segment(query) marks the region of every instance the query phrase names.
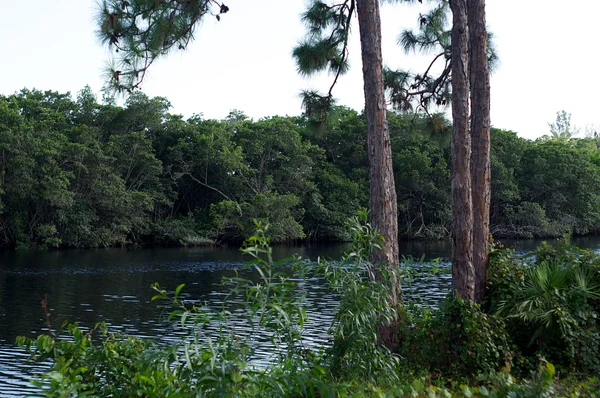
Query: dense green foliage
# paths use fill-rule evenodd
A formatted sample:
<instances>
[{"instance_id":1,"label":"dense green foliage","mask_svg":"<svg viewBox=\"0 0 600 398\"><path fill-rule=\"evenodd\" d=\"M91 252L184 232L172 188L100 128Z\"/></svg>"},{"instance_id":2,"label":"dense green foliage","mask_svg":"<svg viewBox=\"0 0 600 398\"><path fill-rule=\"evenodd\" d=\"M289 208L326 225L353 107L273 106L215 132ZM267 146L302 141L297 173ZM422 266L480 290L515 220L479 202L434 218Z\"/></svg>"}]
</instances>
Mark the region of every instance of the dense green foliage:
<instances>
[{"instance_id":1,"label":"dense green foliage","mask_svg":"<svg viewBox=\"0 0 600 398\"><path fill-rule=\"evenodd\" d=\"M470 301L449 297L436 309L426 308L417 299L401 308L389 307L389 283L369 277L376 267L367 261L371 251L381 244L381 237L356 217L351 226L354 243L353 250L340 263L303 263L298 259L287 259L274 262L265 229L259 225L258 233L250 239L244 251L254 258L246 265L256 271L257 279L229 278L230 295L243 297L244 309L216 311L181 296L184 284L169 292L155 285L156 296L171 312L169 317L178 336L176 344L163 347L149 341L110 333L102 323L88 331L75 325L68 325L62 333L50 330L34 339L18 338L18 344L27 348L35 360L52 360L54 366L35 381L42 395L56 397L81 396L159 396L164 397L207 396L268 397L297 396L315 397L360 396L387 397L508 397L595 396L600 393L598 353L600 349L598 307L600 284L600 256L564 245L540 247L533 262L524 261L506 250L494 250L489 300L485 312ZM319 347L306 345L303 339L308 303L295 281L306 274L321 277L341 302L331 328L331 345ZM401 352L391 352L378 341L377 325L400 314L403 343ZM406 281L418 270L406 262L400 270ZM271 342L269 350L258 357L256 350L265 339ZM543 276L550 264L559 264L551 281ZM380 273L389 265L378 265Z\"/></svg>"},{"instance_id":2,"label":"dense green foliage","mask_svg":"<svg viewBox=\"0 0 600 398\"><path fill-rule=\"evenodd\" d=\"M326 121L316 126L306 117L270 117L255 122L236 110L223 120L206 120L197 115L187 120L168 113L170 105L165 98L150 98L139 92L132 94L121 108L109 97L100 105L88 87L74 99L68 94L25 90L10 96L0 96L0 248L95 247L130 245L193 245L221 241L241 241L253 232L255 218L269 224L272 242L302 239L351 240L346 220L368 204L368 168L366 146L366 122L363 114L338 106ZM495 237L539 237L600 232L600 150L596 139L555 140L547 137L533 142L520 138L513 132L494 130L492 136L492 232ZM449 233L451 219L448 126L444 119L388 113L398 202L399 233L404 238L428 239L445 238Z\"/></svg>"},{"instance_id":3,"label":"dense green foliage","mask_svg":"<svg viewBox=\"0 0 600 398\"><path fill-rule=\"evenodd\" d=\"M555 246L545 243L528 259L517 259L509 250L493 250L490 265L489 310L505 319L507 329L511 331L511 338L516 347L517 354L514 363L517 370L530 370L534 365L536 356L543 356L557 365L565 372L600 373L600 256L596 253L575 248L565 239Z\"/></svg>"},{"instance_id":4,"label":"dense green foliage","mask_svg":"<svg viewBox=\"0 0 600 398\"><path fill-rule=\"evenodd\" d=\"M442 371L446 374L471 375L480 372L493 372L501 368L510 362L511 353L508 334L505 328L503 320L496 316L479 311L478 307L471 301L458 298L452 298L444 301L438 309L422 308L413 308L410 314L403 353L406 360L413 369L424 370L429 372Z\"/></svg>"}]
</instances>

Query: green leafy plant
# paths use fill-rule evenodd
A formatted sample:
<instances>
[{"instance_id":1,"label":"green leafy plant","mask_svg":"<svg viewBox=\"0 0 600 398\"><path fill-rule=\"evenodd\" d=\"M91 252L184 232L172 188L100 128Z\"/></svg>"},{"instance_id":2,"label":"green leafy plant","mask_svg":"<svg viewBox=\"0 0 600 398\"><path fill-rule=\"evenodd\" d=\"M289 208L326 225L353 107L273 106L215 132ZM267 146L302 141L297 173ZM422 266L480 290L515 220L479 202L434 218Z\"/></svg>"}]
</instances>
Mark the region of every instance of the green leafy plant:
<instances>
[{"instance_id":1,"label":"green leafy plant","mask_svg":"<svg viewBox=\"0 0 600 398\"><path fill-rule=\"evenodd\" d=\"M511 332L513 341L518 345L522 353L527 356L544 355L558 365L566 369L589 370L600 370L600 332L596 307L600 296L600 280L598 270L598 255L570 247L568 238L556 245L542 244L533 257L516 261L511 255L496 258L492 261L489 300L491 309L505 319Z\"/></svg>"},{"instance_id":2,"label":"green leafy plant","mask_svg":"<svg viewBox=\"0 0 600 398\"><path fill-rule=\"evenodd\" d=\"M330 332L333 336L333 345L328 353L329 366L334 376L340 379L357 378L363 380L392 384L398 381L398 369L400 365L400 357L388 350L380 341L378 325L389 322L401 315L399 308L392 305L389 278L399 276L397 266L382 264L376 267L368 261L372 253L383 245L383 238L367 222L367 212L363 211L349 221L353 239L352 250L339 262L319 262L317 272L322 275L332 292L338 297L340 302ZM374 272L379 272L382 278L376 278Z\"/></svg>"},{"instance_id":3,"label":"green leafy plant","mask_svg":"<svg viewBox=\"0 0 600 398\"><path fill-rule=\"evenodd\" d=\"M415 306L410 306L408 310L406 338L402 353L410 369L431 372L440 372L444 374L471 377L478 374L494 372L502 368L510 368L512 354L507 331L503 321L498 317L484 313L476 304L460 298L449 296L437 309Z\"/></svg>"}]
</instances>

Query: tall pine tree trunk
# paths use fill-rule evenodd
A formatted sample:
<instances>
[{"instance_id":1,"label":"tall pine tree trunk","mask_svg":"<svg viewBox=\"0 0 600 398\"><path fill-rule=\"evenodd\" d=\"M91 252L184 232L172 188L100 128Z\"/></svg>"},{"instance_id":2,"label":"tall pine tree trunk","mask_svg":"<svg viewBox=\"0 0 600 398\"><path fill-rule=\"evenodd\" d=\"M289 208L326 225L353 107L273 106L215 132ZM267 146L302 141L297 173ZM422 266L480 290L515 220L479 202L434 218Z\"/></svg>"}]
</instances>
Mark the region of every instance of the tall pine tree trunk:
<instances>
[{"instance_id":1,"label":"tall pine tree trunk","mask_svg":"<svg viewBox=\"0 0 600 398\"><path fill-rule=\"evenodd\" d=\"M382 262L393 264L398 264L398 255L397 199L392 164L392 156L386 114L386 107L382 71L381 30L379 0L356 0L356 6L360 32L363 70L366 115L368 132L369 173L370 189L369 203L370 211L370 222L372 226L377 228L385 240L385 250L374 254L373 261L375 265ZM399 340L397 320L388 325L380 325L379 330L382 341L389 349L396 349L399 345ZM397 277L392 277L392 305L397 306L401 299L401 290L399 281Z\"/></svg>"},{"instance_id":2,"label":"tall pine tree trunk","mask_svg":"<svg viewBox=\"0 0 600 398\"><path fill-rule=\"evenodd\" d=\"M452 175L451 186L453 219L452 224L452 274L455 294L466 299L474 300L475 288L475 279L472 254L473 244L472 236L473 230L473 215L470 168L471 150L471 142L469 130L469 94L467 0L450 0L453 17L453 25L451 41L452 51L451 67L452 71L452 105L453 127L451 145L452 167Z\"/></svg>"},{"instance_id":3,"label":"tall pine tree trunk","mask_svg":"<svg viewBox=\"0 0 600 398\"><path fill-rule=\"evenodd\" d=\"M485 7L485 0L468 0L468 14L470 57L471 125L472 154L471 163L473 214L473 262L475 277L475 301L480 302L484 301L486 288L489 256L489 238L491 185L490 146L490 78L487 53L488 47L488 37L486 28Z\"/></svg>"}]
</instances>

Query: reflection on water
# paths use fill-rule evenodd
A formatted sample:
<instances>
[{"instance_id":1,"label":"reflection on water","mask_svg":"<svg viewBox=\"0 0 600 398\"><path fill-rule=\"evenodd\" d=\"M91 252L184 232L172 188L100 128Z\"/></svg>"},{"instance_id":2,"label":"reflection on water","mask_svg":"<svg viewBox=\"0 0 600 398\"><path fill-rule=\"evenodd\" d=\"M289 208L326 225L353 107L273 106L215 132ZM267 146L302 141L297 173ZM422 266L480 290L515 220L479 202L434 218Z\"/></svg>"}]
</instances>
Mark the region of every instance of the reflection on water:
<instances>
[{"instance_id":1,"label":"reflection on water","mask_svg":"<svg viewBox=\"0 0 600 398\"><path fill-rule=\"evenodd\" d=\"M45 297L54 323L59 324L64 320L76 321L82 325L92 326L99 321L106 321L111 330L167 342L176 340L173 329L161 317L161 310L149 301L153 294L150 285L157 282L168 289L186 282L185 297L205 301L215 308L219 308L226 295L220 280L225 276L233 276L236 269L249 277L253 277L250 272L242 269L246 260L236 248L186 248L182 249L154 249L138 250L116 249L58 251L50 252L0 252L0 396L22 396L33 373L39 372L44 365L25 363L27 356L13 345L17 335L34 337L45 328L45 316L40 304ZM305 345L320 345L328 341L327 331L337 304L317 278L305 281L298 281L298 288L306 294L310 320L305 335ZM404 286L405 294L433 304L446 295L450 286L450 274L442 272L432 276L413 280L410 286ZM339 259L349 246L339 244L295 247L274 247L275 258L285 258L297 254L305 258ZM419 266L431 268L430 260L440 257L448 259L450 250L449 241L433 242L401 242L402 254L419 259L424 255L425 262ZM574 243L589 248L600 247L599 238L588 238ZM521 251L532 250L539 242L509 242ZM442 268L449 268L449 264L443 261L437 265ZM230 306L241 308L241 303L229 303ZM268 342L263 352L268 352Z\"/></svg>"}]
</instances>

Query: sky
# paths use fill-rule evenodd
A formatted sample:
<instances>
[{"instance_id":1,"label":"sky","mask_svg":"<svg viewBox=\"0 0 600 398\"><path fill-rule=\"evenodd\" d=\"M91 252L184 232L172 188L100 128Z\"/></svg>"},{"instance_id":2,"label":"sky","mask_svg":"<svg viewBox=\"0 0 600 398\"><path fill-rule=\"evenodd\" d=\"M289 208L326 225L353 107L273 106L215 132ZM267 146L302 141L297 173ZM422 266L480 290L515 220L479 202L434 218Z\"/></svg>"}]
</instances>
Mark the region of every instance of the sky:
<instances>
[{"instance_id":1,"label":"sky","mask_svg":"<svg viewBox=\"0 0 600 398\"><path fill-rule=\"evenodd\" d=\"M206 118L224 119L232 109L240 110L254 119L277 115L297 115L302 112L299 94L304 89L328 89L333 77L326 75L308 79L298 76L291 54L293 48L303 36L304 28L299 17L305 8L305 0L223 0L231 10L218 21L210 16L196 32L196 39L186 52L176 51L153 65L142 87L146 95L166 97L172 104L171 112L187 117L200 113ZM600 91L600 80L593 75L600 64L600 52L593 49L600 3L588 0L487 0L487 23L494 36L501 63L491 79L491 120L494 127L515 131L522 137L533 139L549 133L548 123L555 121L557 111L564 110L572 114L572 123L583 131L600 125L600 117L595 97ZM43 0L11 1L3 0L0 22L0 94L9 95L24 88L76 93L87 84L101 97L105 67L110 53L96 38L94 21L97 10L96 0ZM428 57L404 54L395 42L402 29L417 27L418 15L429 7L426 1L421 4L386 4L381 8L384 64L392 68L423 71ZM351 71L340 79L334 93L338 103L361 111L364 104L358 25L356 18L350 48Z\"/></svg>"}]
</instances>

